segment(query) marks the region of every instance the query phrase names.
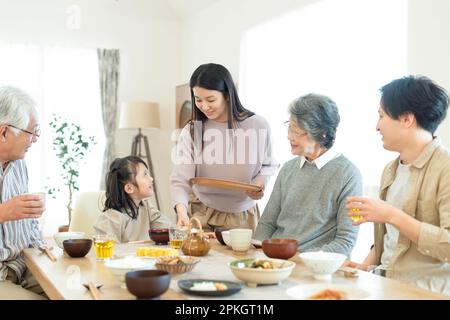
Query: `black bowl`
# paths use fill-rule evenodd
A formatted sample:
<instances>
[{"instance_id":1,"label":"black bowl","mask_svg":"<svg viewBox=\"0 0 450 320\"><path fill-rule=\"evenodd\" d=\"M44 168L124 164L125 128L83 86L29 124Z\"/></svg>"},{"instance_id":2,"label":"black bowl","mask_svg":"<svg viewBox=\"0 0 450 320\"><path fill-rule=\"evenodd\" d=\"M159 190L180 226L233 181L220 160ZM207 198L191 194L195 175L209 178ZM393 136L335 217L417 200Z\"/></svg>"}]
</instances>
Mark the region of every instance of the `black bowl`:
<instances>
[{"instance_id":1,"label":"black bowl","mask_svg":"<svg viewBox=\"0 0 450 320\"><path fill-rule=\"evenodd\" d=\"M90 250L92 246L92 240L90 239L68 239L70 240L65 240L63 241L63 245L64 249L69 256L75 258L85 257Z\"/></svg>"},{"instance_id":2,"label":"black bowl","mask_svg":"<svg viewBox=\"0 0 450 320\"><path fill-rule=\"evenodd\" d=\"M137 270L135 271L131 271L126 273L125 277L125 281L128 291L137 297L137 299L159 299L159 296L168 290L170 283L171 277L169 272L160 270Z\"/></svg>"},{"instance_id":3,"label":"black bowl","mask_svg":"<svg viewBox=\"0 0 450 320\"><path fill-rule=\"evenodd\" d=\"M222 245L226 245L226 244L223 239L222 235L222 231L226 231L230 229L223 227L216 227L214 230L215 235L217 239Z\"/></svg>"},{"instance_id":4,"label":"black bowl","mask_svg":"<svg viewBox=\"0 0 450 320\"><path fill-rule=\"evenodd\" d=\"M151 240L153 240L156 244L160 245L164 245L168 244L169 240L169 229L150 229L149 232L149 236Z\"/></svg>"}]
</instances>

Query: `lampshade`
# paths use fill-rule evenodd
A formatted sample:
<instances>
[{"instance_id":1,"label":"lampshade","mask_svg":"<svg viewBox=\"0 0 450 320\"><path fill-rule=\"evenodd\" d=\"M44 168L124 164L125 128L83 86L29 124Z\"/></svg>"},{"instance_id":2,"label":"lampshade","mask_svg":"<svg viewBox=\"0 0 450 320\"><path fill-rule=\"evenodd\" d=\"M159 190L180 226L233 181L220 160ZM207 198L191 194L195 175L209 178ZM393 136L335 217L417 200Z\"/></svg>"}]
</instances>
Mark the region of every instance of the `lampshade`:
<instances>
[{"instance_id":1,"label":"lampshade","mask_svg":"<svg viewBox=\"0 0 450 320\"><path fill-rule=\"evenodd\" d=\"M120 114L119 129L133 128L160 128L160 123L159 108L157 103L151 102L123 102L121 105Z\"/></svg>"}]
</instances>

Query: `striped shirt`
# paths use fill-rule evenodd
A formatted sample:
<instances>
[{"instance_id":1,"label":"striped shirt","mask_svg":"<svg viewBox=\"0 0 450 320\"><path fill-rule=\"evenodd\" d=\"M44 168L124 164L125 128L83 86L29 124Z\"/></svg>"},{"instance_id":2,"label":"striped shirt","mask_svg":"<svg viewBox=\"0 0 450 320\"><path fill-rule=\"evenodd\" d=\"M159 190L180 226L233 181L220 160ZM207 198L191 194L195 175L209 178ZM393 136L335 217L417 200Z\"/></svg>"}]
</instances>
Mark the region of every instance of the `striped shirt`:
<instances>
[{"instance_id":1,"label":"striped shirt","mask_svg":"<svg viewBox=\"0 0 450 320\"><path fill-rule=\"evenodd\" d=\"M31 247L36 247L44 243L39 228L37 219L23 219L21 220L13 220L0 223L0 281L5 280L8 273L8 269L12 270L16 273L20 284L22 281L22 276L26 270L26 266L22 254L23 249ZM28 177L26 165L24 160L16 160L8 163L6 170L0 165L0 201L3 203L18 195L28 192Z\"/></svg>"}]
</instances>

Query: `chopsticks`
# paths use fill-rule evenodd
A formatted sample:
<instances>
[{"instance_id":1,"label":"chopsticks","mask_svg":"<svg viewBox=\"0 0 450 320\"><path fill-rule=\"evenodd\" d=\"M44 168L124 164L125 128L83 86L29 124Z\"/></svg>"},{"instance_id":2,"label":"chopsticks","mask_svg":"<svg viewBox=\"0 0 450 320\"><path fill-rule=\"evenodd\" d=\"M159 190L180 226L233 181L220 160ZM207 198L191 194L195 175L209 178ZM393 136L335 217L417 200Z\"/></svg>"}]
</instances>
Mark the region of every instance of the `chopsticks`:
<instances>
[{"instance_id":1,"label":"chopsticks","mask_svg":"<svg viewBox=\"0 0 450 320\"><path fill-rule=\"evenodd\" d=\"M88 286L88 290L95 301L96 300L101 300L100 295L100 293L96 286L94 285L92 281L89 281L87 285Z\"/></svg>"},{"instance_id":2,"label":"chopsticks","mask_svg":"<svg viewBox=\"0 0 450 320\"><path fill-rule=\"evenodd\" d=\"M154 243L154 241L152 240L138 240L136 241L132 241L125 243L128 244L141 244L150 243Z\"/></svg>"},{"instance_id":3,"label":"chopsticks","mask_svg":"<svg viewBox=\"0 0 450 320\"><path fill-rule=\"evenodd\" d=\"M44 246L39 246L38 248L41 252L45 253L50 260L54 262L57 260L55 256L53 254L49 249L48 247Z\"/></svg>"}]
</instances>

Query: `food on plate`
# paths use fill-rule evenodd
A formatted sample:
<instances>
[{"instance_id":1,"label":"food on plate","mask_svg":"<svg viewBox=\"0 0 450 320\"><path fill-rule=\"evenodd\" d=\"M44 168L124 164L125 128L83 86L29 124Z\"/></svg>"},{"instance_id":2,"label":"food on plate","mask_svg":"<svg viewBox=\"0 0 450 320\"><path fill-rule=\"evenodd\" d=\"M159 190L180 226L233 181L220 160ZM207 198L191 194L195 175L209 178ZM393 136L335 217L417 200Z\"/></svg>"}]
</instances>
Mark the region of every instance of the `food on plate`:
<instances>
[{"instance_id":1,"label":"food on plate","mask_svg":"<svg viewBox=\"0 0 450 320\"><path fill-rule=\"evenodd\" d=\"M202 282L195 282L190 289L192 290L199 291L220 291L227 290L228 288L226 285L226 284L219 282L209 282L206 281Z\"/></svg>"},{"instance_id":2,"label":"food on plate","mask_svg":"<svg viewBox=\"0 0 450 320\"><path fill-rule=\"evenodd\" d=\"M141 247L137 249L136 254L137 256L150 257L173 256L177 256L179 255L178 250L170 248L166 248L148 247Z\"/></svg>"},{"instance_id":3,"label":"food on plate","mask_svg":"<svg viewBox=\"0 0 450 320\"><path fill-rule=\"evenodd\" d=\"M168 264L171 265L190 264L196 262L194 261L198 261L194 258L190 257L170 256L164 256L166 257L161 257L158 259L158 263Z\"/></svg>"},{"instance_id":4,"label":"food on plate","mask_svg":"<svg viewBox=\"0 0 450 320\"><path fill-rule=\"evenodd\" d=\"M346 293L342 291L338 290L330 289L324 289L314 294L309 297L310 299L319 300L347 300L348 298Z\"/></svg>"},{"instance_id":5,"label":"food on plate","mask_svg":"<svg viewBox=\"0 0 450 320\"><path fill-rule=\"evenodd\" d=\"M267 260L254 260L250 266L250 268L263 269L275 269L277 268L271 261Z\"/></svg>"}]
</instances>

